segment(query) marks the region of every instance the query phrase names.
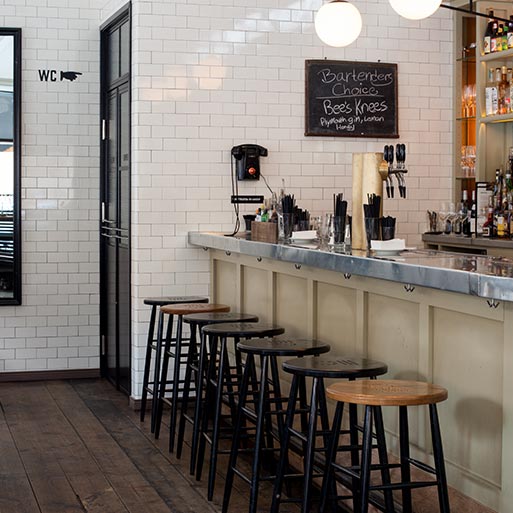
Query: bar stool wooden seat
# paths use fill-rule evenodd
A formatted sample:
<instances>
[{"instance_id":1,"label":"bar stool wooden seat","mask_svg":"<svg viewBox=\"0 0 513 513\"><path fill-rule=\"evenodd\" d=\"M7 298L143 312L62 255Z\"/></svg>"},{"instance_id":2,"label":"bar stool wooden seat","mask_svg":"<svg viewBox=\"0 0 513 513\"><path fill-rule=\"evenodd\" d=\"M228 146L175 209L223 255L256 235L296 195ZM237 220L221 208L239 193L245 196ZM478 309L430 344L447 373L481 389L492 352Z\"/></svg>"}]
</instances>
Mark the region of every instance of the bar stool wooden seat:
<instances>
[{"instance_id":1,"label":"bar stool wooden seat","mask_svg":"<svg viewBox=\"0 0 513 513\"><path fill-rule=\"evenodd\" d=\"M161 314L169 316L168 327L164 343L162 337L158 340L159 344L164 344L163 357L155 425L155 438L159 437L164 404L168 404L171 408L169 432L169 451L173 453L174 447L179 393L183 391L184 380L180 378L180 370L182 363L186 362L188 352L183 340L183 316L194 313L229 312L231 308L227 305L221 304L182 303L160 306ZM171 344L171 333L172 319L177 315L176 341L174 345ZM167 379L170 358L174 359L172 378ZM196 340L189 340L189 345L196 346ZM196 347L188 348L193 351L197 351ZM168 392L171 396L167 397Z\"/></svg>"},{"instance_id":2,"label":"bar stool wooden seat","mask_svg":"<svg viewBox=\"0 0 513 513\"><path fill-rule=\"evenodd\" d=\"M238 395L239 385L242 375L242 364L240 352L236 349L242 339L250 340L281 335L285 331L282 327L270 324L241 322L239 323L227 323L205 326L201 331L208 337L210 349L210 357L202 418L200 440L196 468L196 480L201 479L205 453L207 443L210 443L210 455L207 498L212 501L214 491L218 454L226 451L219 451L219 443L221 436L221 428L223 396L227 396L232 426L236 423L236 395ZM235 373L231 371L228 355L228 339L233 339L235 354ZM229 428L229 434L224 436L232 438L232 428ZM212 426L209 430L209 420L212 416Z\"/></svg>"},{"instance_id":3,"label":"bar stool wooden seat","mask_svg":"<svg viewBox=\"0 0 513 513\"><path fill-rule=\"evenodd\" d=\"M302 513L311 511L312 483L314 477L323 477L324 467L320 466L314 476L314 457L316 452L324 452L328 446L330 432L324 382L325 379L343 379L354 380L358 378L374 378L384 374L389 370L385 363L359 357L331 355L331 353L326 355L297 358L284 362L282 366L284 371L293 375L290 391L286 417L282 439L280 458L274 487L271 513L278 513L281 502L300 502ZM298 439L301 443L303 460L302 497L282 499L282 486L288 477L296 479L302 474L286 475L288 463L288 454L292 439ZM350 446L338 449L351 451L353 465L358 464L358 426L356 405L350 405L350 432L342 432L350 435ZM306 402L306 378L312 378L310 401ZM294 419L297 414L301 415L301 430L294 429ZM317 448L317 440L321 436L323 440L321 446ZM384 436L384 430L377 428L378 436ZM316 428L320 417L321 429ZM393 499L390 493L389 500Z\"/></svg>"},{"instance_id":4,"label":"bar stool wooden seat","mask_svg":"<svg viewBox=\"0 0 513 513\"><path fill-rule=\"evenodd\" d=\"M197 341L199 332L199 354L195 354L191 349L197 346L191 343L187 360L184 389L181 404L181 409L178 433L176 457L180 460L182 452L186 422L192 423L192 433L190 466L190 475L194 474L196 466L197 452L200 433L202 406L206 373L208 365L208 350L206 342L206 336L202 328L209 325L237 322L243 322L247 323L258 322L259 318L251 314L230 312L226 313L217 312L209 313L196 313L183 316L183 322L190 325L191 340ZM191 381L193 373L195 388L194 413L192 417L187 413Z\"/></svg>"},{"instance_id":5,"label":"bar stool wooden seat","mask_svg":"<svg viewBox=\"0 0 513 513\"><path fill-rule=\"evenodd\" d=\"M145 419L148 394L151 394L153 399L151 421L151 432L153 433L155 428L157 396L159 387L162 348L154 337L155 333L155 326L158 307L170 304L195 303L208 303L208 297L200 296L167 296L163 297L155 297L143 299L144 304L151 306L151 311L146 348L143 378L140 417L142 423ZM159 313L157 333L163 333L163 314ZM153 352L155 352L154 371L153 381L150 381L150 372ZM176 341L172 337L172 342Z\"/></svg>"},{"instance_id":6,"label":"bar stool wooden seat","mask_svg":"<svg viewBox=\"0 0 513 513\"><path fill-rule=\"evenodd\" d=\"M237 475L250 485L250 492L249 513L256 513L260 481L265 480L272 481L276 476L262 476L261 471L261 465L264 454L275 451L273 439L277 440L280 445L284 428L283 417L286 398L282 397L277 361L277 357L304 357L310 355L318 355L328 352L330 348L329 344L317 340L276 338L272 339L251 340L241 341L237 346L240 352L247 355L243 376L240 388L237 416L233 437L229 463L227 472L222 512L227 513L233 485L234 476ZM249 449L253 456L251 474L246 476L237 465L238 454L241 450L240 445L245 421L253 422L255 431L253 443L254 447ZM253 386L253 391L249 392L250 383L255 380L256 370L256 356L260 357L260 374ZM275 416L278 429L277 433L273 432L270 420L271 416ZM248 392L253 395L254 401L248 401ZM273 403L275 408L273 413L272 407Z\"/></svg>"},{"instance_id":7,"label":"bar stool wooden seat","mask_svg":"<svg viewBox=\"0 0 513 513\"><path fill-rule=\"evenodd\" d=\"M323 501L321 505L321 512L325 511L327 491L331 489L331 481L334 471L339 471L357 479L359 484L358 492L361 502L357 513L367 513L369 506L369 495L372 490L402 490L402 512L412 513L412 489L431 486L437 486L440 513L450 513L444 458L436 404L447 399L448 393L445 388L425 382L394 380L364 380L349 382L339 382L328 387L326 391L329 398L334 399L337 403L330 444L327 455L327 468L323 488ZM384 406L399 406L399 420L400 464L389 465L390 468L399 466L401 470L401 483L383 483L379 485L371 485L371 448L373 418L378 408ZM359 469L344 467L335 462L334 457L338 439L337 432L340 428L344 403L365 405L365 416L363 432L362 463ZM434 468L410 457L409 442L408 415L407 407L427 404L429 411L434 461ZM411 481L411 465L435 476L435 480L423 481ZM336 498L332 498L332 507L336 506ZM387 513L396 510L386 508Z\"/></svg>"}]
</instances>

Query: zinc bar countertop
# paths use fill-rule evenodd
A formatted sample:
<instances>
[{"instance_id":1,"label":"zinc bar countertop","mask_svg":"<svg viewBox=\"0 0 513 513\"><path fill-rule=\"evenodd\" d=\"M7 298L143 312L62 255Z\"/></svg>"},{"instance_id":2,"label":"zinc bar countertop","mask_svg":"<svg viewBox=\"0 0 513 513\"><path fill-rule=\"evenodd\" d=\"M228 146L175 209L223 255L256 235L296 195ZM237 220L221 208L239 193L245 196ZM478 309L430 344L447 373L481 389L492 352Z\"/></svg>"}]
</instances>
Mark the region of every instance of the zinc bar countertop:
<instances>
[{"instance_id":1,"label":"zinc bar countertop","mask_svg":"<svg viewBox=\"0 0 513 513\"><path fill-rule=\"evenodd\" d=\"M250 241L244 231L235 237L213 232L189 232L188 239L190 244L208 248L294 263L322 269L425 287L504 301L513 301L513 260L500 257L491 257L427 250L404 251L400 255L392 257L380 257L360 251L351 253L327 251L311 247L280 243L275 244Z\"/></svg>"}]
</instances>

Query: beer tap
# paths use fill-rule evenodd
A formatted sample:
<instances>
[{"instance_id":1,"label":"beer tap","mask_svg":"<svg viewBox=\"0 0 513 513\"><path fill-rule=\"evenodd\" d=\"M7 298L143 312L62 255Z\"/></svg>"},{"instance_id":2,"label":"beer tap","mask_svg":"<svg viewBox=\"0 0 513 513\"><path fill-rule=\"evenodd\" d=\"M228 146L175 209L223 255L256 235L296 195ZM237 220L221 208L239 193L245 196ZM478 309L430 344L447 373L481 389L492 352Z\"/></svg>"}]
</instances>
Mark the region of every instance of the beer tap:
<instances>
[{"instance_id":1,"label":"beer tap","mask_svg":"<svg viewBox=\"0 0 513 513\"><path fill-rule=\"evenodd\" d=\"M405 166L406 154L406 146L403 144L397 144L395 148L395 154L396 166L394 167L394 145L385 145L383 155L383 161L380 167L379 172L382 179L386 183L387 198L394 198L394 189L393 176L395 175L398 184L399 192L401 198L406 198L406 186L405 175L408 171Z\"/></svg>"}]
</instances>

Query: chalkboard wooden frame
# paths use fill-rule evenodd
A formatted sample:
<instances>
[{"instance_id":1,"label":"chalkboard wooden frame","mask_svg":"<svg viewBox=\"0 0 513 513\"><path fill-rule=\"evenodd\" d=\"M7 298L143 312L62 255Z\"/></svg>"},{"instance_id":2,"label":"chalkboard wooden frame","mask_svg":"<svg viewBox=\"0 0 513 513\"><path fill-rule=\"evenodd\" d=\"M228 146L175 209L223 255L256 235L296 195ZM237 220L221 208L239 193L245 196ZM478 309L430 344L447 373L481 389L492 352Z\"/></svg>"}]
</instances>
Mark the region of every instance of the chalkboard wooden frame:
<instances>
[{"instance_id":1,"label":"chalkboard wooden frame","mask_svg":"<svg viewBox=\"0 0 513 513\"><path fill-rule=\"evenodd\" d=\"M305 136L320 136L364 138L399 138L398 127L398 105L397 64L392 63L327 60L305 60ZM313 81L320 71L328 67L336 73L355 71L366 71L370 68L392 74L393 84L388 84L385 96L386 100L392 107L384 121L380 124L377 120L366 130L365 124L355 125L351 132L351 123L348 123L346 131L335 126L320 126L313 118L319 115L319 105L314 104L320 100L314 93L315 87ZM344 119L343 115L336 119ZM359 96L354 94L353 99Z\"/></svg>"}]
</instances>

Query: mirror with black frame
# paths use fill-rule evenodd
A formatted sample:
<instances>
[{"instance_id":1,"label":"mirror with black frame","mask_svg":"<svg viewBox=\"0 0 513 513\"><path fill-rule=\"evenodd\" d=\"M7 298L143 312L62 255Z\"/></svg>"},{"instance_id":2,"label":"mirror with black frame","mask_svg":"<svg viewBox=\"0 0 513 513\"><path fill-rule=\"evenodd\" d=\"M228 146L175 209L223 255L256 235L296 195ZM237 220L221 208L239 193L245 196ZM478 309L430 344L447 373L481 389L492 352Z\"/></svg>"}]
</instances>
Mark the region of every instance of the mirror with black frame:
<instances>
[{"instance_id":1,"label":"mirror with black frame","mask_svg":"<svg viewBox=\"0 0 513 513\"><path fill-rule=\"evenodd\" d=\"M0 305L13 305L21 304L21 248L20 203L21 199L20 184L21 158L21 29L0 28Z\"/></svg>"}]
</instances>

